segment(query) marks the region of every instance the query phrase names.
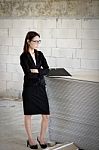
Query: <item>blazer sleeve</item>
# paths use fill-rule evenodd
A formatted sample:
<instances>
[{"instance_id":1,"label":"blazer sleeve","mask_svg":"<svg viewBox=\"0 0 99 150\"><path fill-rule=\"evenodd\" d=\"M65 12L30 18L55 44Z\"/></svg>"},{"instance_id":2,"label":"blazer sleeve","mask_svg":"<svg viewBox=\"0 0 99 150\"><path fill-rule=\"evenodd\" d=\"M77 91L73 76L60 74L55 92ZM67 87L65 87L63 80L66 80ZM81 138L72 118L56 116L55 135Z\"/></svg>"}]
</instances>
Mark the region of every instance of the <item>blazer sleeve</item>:
<instances>
[{"instance_id":1,"label":"blazer sleeve","mask_svg":"<svg viewBox=\"0 0 99 150\"><path fill-rule=\"evenodd\" d=\"M20 57L20 64L22 68L25 75L29 78L37 78L38 74L36 73L32 73L29 67L28 62L26 55L23 55L23 53Z\"/></svg>"},{"instance_id":2,"label":"blazer sleeve","mask_svg":"<svg viewBox=\"0 0 99 150\"><path fill-rule=\"evenodd\" d=\"M42 75L47 75L49 71L49 67L47 63L46 59L41 51L41 60L42 66L41 64L42 68L39 69L39 74Z\"/></svg>"}]
</instances>

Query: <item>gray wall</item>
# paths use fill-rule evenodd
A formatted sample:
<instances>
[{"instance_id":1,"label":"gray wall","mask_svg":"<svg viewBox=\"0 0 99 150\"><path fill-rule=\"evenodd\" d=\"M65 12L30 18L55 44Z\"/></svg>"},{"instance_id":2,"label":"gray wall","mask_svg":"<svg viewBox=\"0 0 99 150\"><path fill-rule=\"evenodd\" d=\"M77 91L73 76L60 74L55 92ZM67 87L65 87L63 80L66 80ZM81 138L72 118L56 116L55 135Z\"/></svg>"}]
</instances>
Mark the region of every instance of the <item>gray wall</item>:
<instances>
[{"instance_id":1,"label":"gray wall","mask_svg":"<svg viewBox=\"0 0 99 150\"><path fill-rule=\"evenodd\" d=\"M88 72L90 75L93 71L97 75L99 71L99 0L36 0L36 2L33 0L1 0L0 3L0 96L7 97L13 97L20 98L22 89L23 77L23 73L19 63L19 57L23 50L24 39L26 34L29 30L34 30L40 33L42 42L41 43L40 48L46 57L50 67L63 67L67 70L72 74L76 74L76 73L80 74Z\"/></svg>"}]
</instances>

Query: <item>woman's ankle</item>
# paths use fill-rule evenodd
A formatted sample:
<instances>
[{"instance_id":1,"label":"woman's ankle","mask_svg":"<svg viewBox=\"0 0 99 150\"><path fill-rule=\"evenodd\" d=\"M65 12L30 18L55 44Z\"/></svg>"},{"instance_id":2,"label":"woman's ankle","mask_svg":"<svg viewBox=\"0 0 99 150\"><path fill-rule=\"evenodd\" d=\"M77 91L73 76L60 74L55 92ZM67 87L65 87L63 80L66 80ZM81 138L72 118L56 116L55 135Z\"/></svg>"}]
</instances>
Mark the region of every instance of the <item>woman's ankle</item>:
<instances>
[{"instance_id":1,"label":"woman's ankle","mask_svg":"<svg viewBox=\"0 0 99 150\"><path fill-rule=\"evenodd\" d=\"M30 145L34 145L37 144L35 140L32 138L28 138L29 143Z\"/></svg>"},{"instance_id":2,"label":"woman's ankle","mask_svg":"<svg viewBox=\"0 0 99 150\"><path fill-rule=\"evenodd\" d=\"M43 144L45 143L45 138L41 136L38 136L39 141Z\"/></svg>"}]
</instances>

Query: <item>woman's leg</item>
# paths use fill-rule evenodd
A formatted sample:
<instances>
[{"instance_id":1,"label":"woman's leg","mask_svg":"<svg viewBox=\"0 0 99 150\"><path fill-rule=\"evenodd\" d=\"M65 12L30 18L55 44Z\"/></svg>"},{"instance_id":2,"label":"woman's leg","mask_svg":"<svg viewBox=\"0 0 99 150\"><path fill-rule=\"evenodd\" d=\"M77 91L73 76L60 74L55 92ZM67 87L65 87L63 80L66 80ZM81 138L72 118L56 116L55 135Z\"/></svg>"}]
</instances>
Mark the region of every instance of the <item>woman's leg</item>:
<instances>
[{"instance_id":1,"label":"woman's leg","mask_svg":"<svg viewBox=\"0 0 99 150\"><path fill-rule=\"evenodd\" d=\"M28 138L30 145L33 145L37 143L33 140L32 133L31 121L31 117L33 116L30 115L25 115L24 118L24 122L25 128Z\"/></svg>"},{"instance_id":2,"label":"woman's leg","mask_svg":"<svg viewBox=\"0 0 99 150\"><path fill-rule=\"evenodd\" d=\"M41 144L44 144L45 142L45 137L46 131L48 127L48 121L49 115L42 115L41 126L40 134L39 139Z\"/></svg>"}]
</instances>

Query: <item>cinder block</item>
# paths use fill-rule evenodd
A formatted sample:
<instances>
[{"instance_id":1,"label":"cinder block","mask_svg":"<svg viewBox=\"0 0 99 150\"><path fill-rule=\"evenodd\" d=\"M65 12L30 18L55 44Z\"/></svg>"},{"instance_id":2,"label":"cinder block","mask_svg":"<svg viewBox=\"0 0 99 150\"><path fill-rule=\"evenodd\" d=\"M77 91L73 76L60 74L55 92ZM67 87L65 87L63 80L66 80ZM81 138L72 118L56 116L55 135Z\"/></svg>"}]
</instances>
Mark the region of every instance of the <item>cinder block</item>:
<instances>
[{"instance_id":1,"label":"cinder block","mask_svg":"<svg viewBox=\"0 0 99 150\"><path fill-rule=\"evenodd\" d=\"M2 29L7 28L5 29L9 28L12 28L12 21L14 20L10 19L0 19L0 27L1 29L4 28Z\"/></svg>"},{"instance_id":2,"label":"cinder block","mask_svg":"<svg viewBox=\"0 0 99 150\"><path fill-rule=\"evenodd\" d=\"M47 38L52 38L53 30L55 29L49 28L51 29L42 28L40 29L37 30L37 31L40 35L42 40L43 37L44 39Z\"/></svg>"},{"instance_id":3,"label":"cinder block","mask_svg":"<svg viewBox=\"0 0 99 150\"><path fill-rule=\"evenodd\" d=\"M64 57L64 56L61 49L59 48L52 48L52 57L60 57L58 58L63 57Z\"/></svg>"},{"instance_id":4,"label":"cinder block","mask_svg":"<svg viewBox=\"0 0 99 150\"><path fill-rule=\"evenodd\" d=\"M0 37L8 37L8 29L0 29Z\"/></svg>"},{"instance_id":5,"label":"cinder block","mask_svg":"<svg viewBox=\"0 0 99 150\"><path fill-rule=\"evenodd\" d=\"M57 47L62 48L81 48L81 40L79 39L57 39Z\"/></svg>"},{"instance_id":6,"label":"cinder block","mask_svg":"<svg viewBox=\"0 0 99 150\"><path fill-rule=\"evenodd\" d=\"M82 28L89 29L99 29L99 19L93 19L89 20L82 20Z\"/></svg>"},{"instance_id":7,"label":"cinder block","mask_svg":"<svg viewBox=\"0 0 99 150\"><path fill-rule=\"evenodd\" d=\"M89 59L94 59L98 60L99 58L99 50L95 50L83 49L79 50L81 49L77 50L76 51L76 58Z\"/></svg>"},{"instance_id":8,"label":"cinder block","mask_svg":"<svg viewBox=\"0 0 99 150\"><path fill-rule=\"evenodd\" d=\"M77 38L88 39L99 39L99 30L89 29L85 30L87 29L83 29L81 30L77 30Z\"/></svg>"},{"instance_id":9,"label":"cinder block","mask_svg":"<svg viewBox=\"0 0 99 150\"><path fill-rule=\"evenodd\" d=\"M19 57L18 56L4 55L0 55L0 63L5 63L3 64L8 63L15 64L19 64Z\"/></svg>"},{"instance_id":10,"label":"cinder block","mask_svg":"<svg viewBox=\"0 0 99 150\"><path fill-rule=\"evenodd\" d=\"M66 59L64 58L56 58L56 66L62 68L64 68L64 66L66 63Z\"/></svg>"},{"instance_id":11,"label":"cinder block","mask_svg":"<svg viewBox=\"0 0 99 150\"><path fill-rule=\"evenodd\" d=\"M47 18L43 19L35 19L34 22L34 28L41 29L55 28L56 28L56 19L52 18L50 19L45 19Z\"/></svg>"},{"instance_id":12,"label":"cinder block","mask_svg":"<svg viewBox=\"0 0 99 150\"><path fill-rule=\"evenodd\" d=\"M70 39L76 38L76 29L54 29L52 34L53 36L53 38L60 38L58 39L67 38L72 38Z\"/></svg>"},{"instance_id":13,"label":"cinder block","mask_svg":"<svg viewBox=\"0 0 99 150\"><path fill-rule=\"evenodd\" d=\"M98 69L99 71L99 60L91 60L85 59L81 59L81 68L86 69L93 69L91 70Z\"/></svg>"},{"instance_id":14,"label":"cinder block","mask_svg":"<svg viewBox=\"0 0 99 150\"><path fill-rule=\"evenodd\" d=\"M22 90L23 86L23 82L22 84L23 80L22 82L12 81L14 82L10 81L7 81L7 90L12 90L10 89L15 90Z\"/></svg>"},{"instance_id":15,"label":"cinder block","mask_svg":"<svg viewBox=\"0 0 99 150\"><path fill-rule=\"evenodd\" d=\"M13 46L18 46L22 47L24 44L25 38L13 38Z\"/></svg>"},{"instance_id":16,"label":"cinder block","mask_svg":"<svg viewBox=\"0 0 99 150\"><path fill-rule=\"evenodd\" d=\"M49 65L49 67L56 67L56 58L54 57L46 57L47 61Z\"/></svg>"},{"instance_id":17,"label":"cinder block","mask_svg":"<svg viewBox=\"0 0 99 150\"><path fill-rule=\"evenodd\" d=\"M6 81L2 80L0 80L0 91L6 90Z\"/></svg>"},{"instance_id":18,"label":"cinder block","mask_svg":"<svg viewBox=\"0 0 99 150\"><path fill-rule=\"evenodd\" d=\"M2 37L1 39L0 37L0 45L3 46L11 46L12 44L12 38L9 38L5 37L7 38Z\"/></svg>"},{"instance_id":19,"label":"cinder block","mask_svg":"<svg viewBox=\"0 0 99 150\"><path fill-rule=\"evenodd\" d=\"M1 81L5 81L6 80L11 81L12 78L11 73L3 72L1 72L0 75L0 79Z\"/></svg>"},{"instance_id":20,"label":"cinder block","mask_svg":"<svg viewBox=\"0 0 99 150\"><path fill-rule=\"evenodd\" d=\"M49 48L56 47L56 40L54 39L42 39L41 46L43 48Z\"/></svg>"},{"instance_id":21,"label":"cinder block","mask_svg":"<svg viewBox=\"0 0 99 150\"><path fill-rule=\"evenodd\" d=\"M25 39L26 35L29 30L28 29L20 28L19 29L15 28L13 29L9 29L9 37L19 37L20 38L21 37Z\"/></svg>"},{"instance_id":22,"label":"cinder block","mask_svg":"<svg viewBox=\"0 0 99 150\"><path fill-rule=\"evenodd\" d=\"M69 49L61 48L63 49L59 48L52 48L52 57L61 57L72 58L72 53L73 49Z\"/></svg>"},{"instance_id":23,"label":"cinder block","mask_svg":"<svg viewBox=\"0 0 99 150\"><path fill-rule=\"evenodd\" d=\"M8 55L9 50L8 52L8 46L0 46L0 55L5 54L3 55Z\"/></svg>"},{"instance_id":24,"label":"cinder block","mask_svg":"<svg viewBox=\"0 0 99 150\"><path fill-rule=\"evenodd\" d=\"M72 59L72 68L81 68L81 60L79 59Z\"/></svg>"},{"instance_id":25,"label":"cinder block","mask_svg":"<svg viewBox=\"0 0 99 150\"><path fill-rule=\"evenodd\" d=\"M12 81L22 82L20 83L22 83L24 78L23 73L13 73L12 76Z\"/></svg>"},{"instance_id":26,"label":"cinder block","mask_svg":"<svg viewBox=\"0 0 99 150\"><path fill-rule=\"evenodd\" d=\"M21 46L9 46L9 55L11 55L20 56L23 51L23 45Z\"/></svg>"},{"instance_id":27,"label":"cinder block","mask_svg":"<svg viewBox=\"0 0 99 150\"><path fill-rule=\"evenodd\" d=\"M22 69L20 65L18 64L7 64L7 72L10 72L18 74L18 73L22 73Z\"/></svg>"},{"instance_id":28,"label":"cinder block","mask_svg":"<svg viewBox=\"0 0 99 150\"><path fill-rule=\"evenodd\" d=\"M14 100L15 99L21 99L22 97L22 91L20 90L10 89L6 89L8 90L6 90L1 91L0 89L0 97L7 98L10 100L10 99Z\"/></svg>"},{"instance_id":29,"label":"cinder block","mask_svg":"<svg viewBox=\"0 0 99 150\"><path fill-rule=\"evenodd\" d=\"M41 50L46 58L46 56L49 57L47 56L51 57L52 49L50 48L44 48L40 47L39 50Z\"/></svg>"},{"instance_id":30,"label":"cinder block","mask_svg":"<svg viewBox=\"0 0 99 150\"><path fill-rule=\"evenodd\" d=\"M13 28L21 29L20 28L26 29L33 28L33 19L14 19L13 22Z\"/></svg>"},{"instance_id":31,"label":"cinder block","mask_svg":"<svg viewBox=\"0 0 99 150\"><path fill-rule=\"evenodd\" d=\"M80 20L76 19L58 19L57 22L57 28L67 28L76 29L81 28L81 18Z\"/></svg>"},{"instance_id":32,"label":"cinder block","mask_svg":"<svg viewBox=\"0 0 99 150\"><path fill-rule=\"evenodd\" d=\"M0 72L6 72L6 64L0 64Z\"/></svg>"},{"instance_id":33,"label":"cinder block","mask_svg":"<svg viewBox=\"0 0 99 150\"><path fill-rule=\"evenodd\" d=\"M99 40L89 40L85 39L87 40L83 39L82 42L82 48L85 49L99 49Z\"/></svg>"},{"instance_id":34,"label":"cinder block","mask_svg":"<svg viewBox=\"0 0 99 150\"><path fill-rule=\"evenodd\" d=\"M72 59L68 58L56 58L56 66L58 67L67 68L71 68L72 66Z\"/></svg>"}]
</instances>

